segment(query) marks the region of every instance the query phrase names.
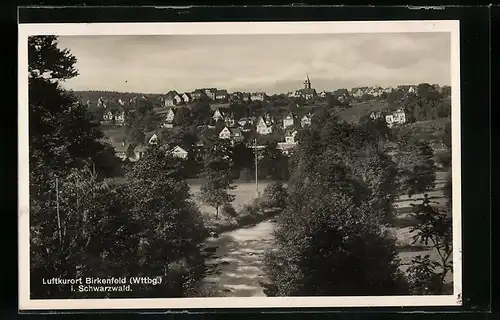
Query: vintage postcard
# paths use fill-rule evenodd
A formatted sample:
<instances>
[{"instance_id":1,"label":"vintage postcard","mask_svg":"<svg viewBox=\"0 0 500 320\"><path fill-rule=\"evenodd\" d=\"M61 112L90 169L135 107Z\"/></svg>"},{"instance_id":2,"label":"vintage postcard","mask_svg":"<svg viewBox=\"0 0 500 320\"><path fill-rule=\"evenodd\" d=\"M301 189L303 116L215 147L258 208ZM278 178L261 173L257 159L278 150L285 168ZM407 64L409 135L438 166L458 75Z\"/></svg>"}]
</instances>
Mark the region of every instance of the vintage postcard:
<instances>
[{"instance_id":1,"label":"vintage postcard","mask_svg":"<svg viewBox=\"0 0 500 320\"><path fill-rule=\"evenodd\" d=\"M448 21L172 23L19 24L19 309L24 310L118 309L270 308L397 306L461 306L461 222L459 22Z\"/></svg>"}]
</instances>

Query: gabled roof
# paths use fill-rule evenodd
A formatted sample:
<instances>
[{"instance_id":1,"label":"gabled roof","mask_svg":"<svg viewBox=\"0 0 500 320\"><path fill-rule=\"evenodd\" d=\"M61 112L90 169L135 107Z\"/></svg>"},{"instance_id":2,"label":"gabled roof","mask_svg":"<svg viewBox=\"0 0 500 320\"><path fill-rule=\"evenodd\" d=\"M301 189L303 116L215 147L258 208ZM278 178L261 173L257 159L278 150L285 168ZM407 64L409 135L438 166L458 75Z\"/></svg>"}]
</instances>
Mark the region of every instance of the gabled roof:
<instances>
[{"instance_id":1,"label":"gabled roof","mask_svg":"<svg viewBox=\"0 0 500 320\"><path fill-rule=\"evenodd\" d=\"M219 133L219 134L223 131L227 131L231 132L231 130L226 126L222 129L221 130Z\"/></svg>"},{"instance_id":2,"label":"gabled roof","mask_svg":"<svg viewBox=\"0 0 500 320\"><path fill-rule=\"evenodd\" d=\"M216 93L216 95L228 95L228 94L227 90L217 90Z\"/></svg>"},{"instance_id":3,"label":"gabled roof","mask_svg":"<svg viewBox=\"0 0 500 320\"><path fill-rule=\"evenodd\" d=\"M180 152L187 153L187 151L178 145L175 146L175 147L171 149L171 152L177 152L175 151Z\"/></svg>"},{"instance_id":4,"label":"gabled roof","mask_svg":"<svg viewBox=\"0 0 500 320\"><path fill-rule=\"evenodd\" d=\"M172 99L179 94L175 91L170 91L165 95L165 99L171 98Z\"/></svg>"}]
</instances>

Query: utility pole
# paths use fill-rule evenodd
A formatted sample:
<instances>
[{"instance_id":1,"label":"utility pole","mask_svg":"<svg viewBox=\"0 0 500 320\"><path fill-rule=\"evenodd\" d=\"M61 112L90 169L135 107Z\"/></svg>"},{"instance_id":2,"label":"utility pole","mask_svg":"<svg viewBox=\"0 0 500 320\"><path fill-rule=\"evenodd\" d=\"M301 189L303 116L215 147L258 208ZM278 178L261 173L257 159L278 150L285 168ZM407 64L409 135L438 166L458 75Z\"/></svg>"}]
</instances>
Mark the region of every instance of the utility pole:
<instances>
[{"instance_id":1,"label":"utility pole","mask_svg":"<svg viewBox=\"0 0 500 320\"><path fill-rule=\"evenodd\" d=\"M59 194L58 183L58 179L56 176L56 209L58 225L58 229L60 244L62 243L61 223L60 219L59 204Z\"/></svg>"},{"instance_id":2,"label":"utility pole","mask_svg":"<svg viewBox=\"0 0 500 320\"><path fill-rule=\"evenodd\" d=\"M259 195L258 176L258 163L257 146L257 139L255 138L254 142L254 146L255 164L255 178L256 190L257 198Z\"/></svg>"}]
</instances>

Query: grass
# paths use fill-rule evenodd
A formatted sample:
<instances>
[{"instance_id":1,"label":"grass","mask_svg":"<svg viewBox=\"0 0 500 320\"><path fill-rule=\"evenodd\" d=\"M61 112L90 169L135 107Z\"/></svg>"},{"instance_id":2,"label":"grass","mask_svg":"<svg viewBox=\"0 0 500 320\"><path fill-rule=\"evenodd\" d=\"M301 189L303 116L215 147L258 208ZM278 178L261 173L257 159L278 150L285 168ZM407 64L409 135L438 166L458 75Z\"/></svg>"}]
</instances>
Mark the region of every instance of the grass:
<instances>
[{"instance_id":1,"label":"grass","mask_svg":"<svg viewBox=\"0 0 500 320\"><path fill-rule=\"evenodd\" d=\"M124 127L111 127L107 128L103 128L102 130L106 138L112 141L120 142L125 140L126 136L126 128Z\"/></svg>"},{"instance_id":2,"label":"grass","mask_svg":"<svg viewBox=\"0 0 500 320\"><path fill-rule=\"evenodd\" d=\"M257 198L256 188L255 183L238 182L240 183L235 183L236 188L230 192L235 195L235 199L232 204L236 210L242 209L243 205L248 204L252 201ZM201 184L199 183L189 183L189 184L193 198L198 205L202 213L206 214L215 215L215 208L208 206L199 200ZM267 186L268 182L259 182L259 190L261 194L265 187Z\"/></svg>"},{"instance_id":3,"label":"grass","mask_svg":"<svg viewBox=\"0 0 500 320\"><path fill-rule=\"evenodd\" d=\"M441 118L433 120L420 121L408 124L400 128L399 131L402 133L407 133L411 135L416 138L427 140L431 141L440 140L444 133L445 126L450 123L450 119L446 118Z\"/></svg>"},{"instance_id":4,"label":"grass","mask_svg":"<svg viewBox=\"0 0 500 320\"><path fill-rule=\"evenodd\" d=\"M353 102L350 107L338 113L339 118L347 122L354 123L358 123L360 118L364 116L368 115L373 111L378 111L388 106L387 102L383 101L376 100L372 100L367 103L363 102Z\"/></svg>"}]
</instances>

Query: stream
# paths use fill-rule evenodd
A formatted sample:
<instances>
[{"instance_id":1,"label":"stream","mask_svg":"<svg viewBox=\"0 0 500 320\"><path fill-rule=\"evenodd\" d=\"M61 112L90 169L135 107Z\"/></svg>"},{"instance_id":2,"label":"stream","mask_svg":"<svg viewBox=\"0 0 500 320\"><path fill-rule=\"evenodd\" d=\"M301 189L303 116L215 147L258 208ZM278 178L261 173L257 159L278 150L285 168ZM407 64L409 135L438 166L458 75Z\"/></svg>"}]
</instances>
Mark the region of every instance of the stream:
<instances>
[{"instance_id":1,"label":"stream","mask_svg":"<svg viewBox=\"0 0 500 320\"><path fill-rule=\"evenodd\" d=\"M214 250L213 255L207 261L208 271L203 283L204 287L212 292L215 296L224 297L260 297L265 296L263 289L258 282L267 280L262 270L263 258L264 253L272 244L272 233L275 226L273 222L268 220L255 225L238 229L220 234L218 238L211 238L207 239L206 244L207 248Z\"/></svg>"}]
</instances>

